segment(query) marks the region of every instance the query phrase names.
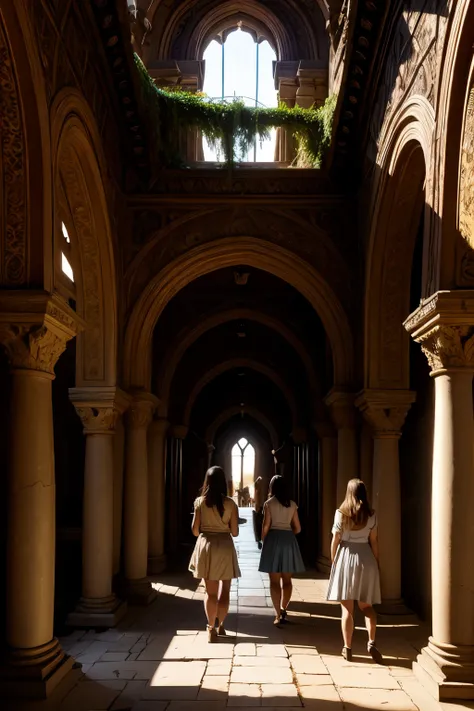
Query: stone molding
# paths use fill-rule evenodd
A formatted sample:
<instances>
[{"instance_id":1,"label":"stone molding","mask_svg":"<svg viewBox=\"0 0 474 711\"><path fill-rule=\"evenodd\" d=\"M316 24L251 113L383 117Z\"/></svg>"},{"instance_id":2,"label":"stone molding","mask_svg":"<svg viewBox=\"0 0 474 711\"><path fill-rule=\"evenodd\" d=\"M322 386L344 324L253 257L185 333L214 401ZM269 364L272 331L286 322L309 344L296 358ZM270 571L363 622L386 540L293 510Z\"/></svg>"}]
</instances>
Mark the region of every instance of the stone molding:
<instances>
[{"instance_id":1,"label":"stone molding","mask_svg":"<svg viewBox=\"0 0 474 711\"><path fill-rule=\"evenodd\" d=\"M377 438L388 437L399 438L407 414L411 406L416 399L416 393L408 390L372 390L368 389L360 392L355 401L355 406L358 407L365 419L371 427L373 436Z\"/></svg>"},{"instance_id":2,"label":"stone molding","mask_svg":"<svg viewBox=\"0 0 474 711\"><path fill-rule=\"evenodd\" d=\"M38 371L54 376L54 368L68 341L77 335L79 331L84 329L85 323L59 296L38 291L5 291L0 293L0 340L8 355L12 369Z\"/></svg>"},{"instance_id":3,"label":"stone molding","mask_svg":"<svg viewBox=\"0 0 474 711\"><path fill-rule=\"evenodd\" d=\"M419 307L404 323L404 327L416 342L420 344L423 352L426 356L433 376L457 369L474 369L474 290L466 291L439 291L429 298L422 301Z\"/></svg>"},{"instance_id":4,"label":"stone molding","mask_svg":"<svg viewBox=\"0 0 474 711\"><path fill-rule=\"evenodd\" d=\"M129 406L131 399L129 395L116 387L86 387L69 389L69 397L82 421L84 428L84 434L114 434L117 421Z\"/></svg>"},{"instance_id":5,"label":"stone molding","mask_svg":"<svg viewBox=\"0 0 474 711\"><path fill-rule=\"evenodd\" d=\"M354 428L356 424L356 410L354 406L355 395L347 391L335 388L333 388L328 394L325 399L325 403L329 409L333 422L337 429L350 428Z\"/></svg>"},{"instance_id":6,"label":"stone molding","mask_svg":"<svg viewBox=\"0 0 474 711\"><path fill-rule=\"evenodd\" d=\"M152 394L144 391L134 393L133 399L130 404L127 415L128 415L128 423L131 429L146 429L150 424L152 420L154 412L159 403L159 399Z\"/></svg>"}]
</instances>

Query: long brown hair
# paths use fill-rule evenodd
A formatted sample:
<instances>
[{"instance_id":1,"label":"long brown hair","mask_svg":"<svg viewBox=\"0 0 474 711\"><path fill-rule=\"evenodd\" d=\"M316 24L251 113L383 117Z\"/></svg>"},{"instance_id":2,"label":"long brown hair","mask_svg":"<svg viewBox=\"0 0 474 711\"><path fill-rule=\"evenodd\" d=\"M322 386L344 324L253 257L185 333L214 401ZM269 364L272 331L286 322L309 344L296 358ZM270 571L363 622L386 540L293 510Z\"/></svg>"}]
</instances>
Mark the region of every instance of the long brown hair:
<instances>
[{"instance_id":1,"label":"long brown hair","mask_svg":"<svg viewBox=\"0 0 474 711\"><path fill-rule=\"evenodd\" d=\"M344 517L344 524L349 528L363 528L366 524L373 511L368 500L367 490L363 481L356 478L349 481L347 487L346 495L344 500L339 508Z\"/></svg>"},{"instance_id":2,"label":"long brown hair","mask_svg":"<svg viewBox=\"0 0 474 711\"><path fill-rule=\"evenodd\" d=\"M227 495L227 480L223 469L218 466L213 466L207 470L201 492L203 498L207 507L211 508L215 505L222 519L224 512L224 499Z\"/></svg>"},{"instance_id":3,"label":"long brown hair","mask_svg":"<svg viewBox=\"0 0 474 711\"><path fill-rule=\"evenodd\" d=\"M269 487L269 498L275 497L280 504L286 508L290 507L290 499L289 495L286 481L283 476L279 475L274 475L271 480Z\"/></svg>"}]
</instances>

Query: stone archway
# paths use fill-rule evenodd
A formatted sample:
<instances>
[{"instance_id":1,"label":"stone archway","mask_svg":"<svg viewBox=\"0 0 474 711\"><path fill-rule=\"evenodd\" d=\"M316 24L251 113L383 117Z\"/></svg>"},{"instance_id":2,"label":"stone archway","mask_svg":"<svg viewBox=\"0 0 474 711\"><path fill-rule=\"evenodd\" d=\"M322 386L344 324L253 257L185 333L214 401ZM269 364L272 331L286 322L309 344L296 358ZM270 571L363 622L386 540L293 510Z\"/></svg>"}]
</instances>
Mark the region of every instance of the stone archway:
<instances>
[{"instance_id":1,"label":"stone archway","mask_svg":"<svg viewBox=\"0 0 474 711\"><path fill-rule=\"evenodd\" d=\"M160 315L173 296L194 279L221 268L232 266L247 265L270 273L295 287L308 301L320 317L329 339L332 349L335 383L340 386L350 384L353 376L353 338L347 316L337 296L318 272L306 262L290 251L261 239L248 237L221 238L205 245L197 247L170 263L153 278L144 290L135 305L128 323L125 339L124 362L124 378L126 386L151 389L152 333Z\"/></svg>"},{"instance_id":2,"label":"stone archway","mask_svg":"<svg viewBox=\"0 0 474 711\"><path fill-rule=\"evenodd\" d=\"M86 323L86 327L77 339L76 387L91 385L115 386L117 370L117 306L115 261L106 192L103 179L105 172L100 140L92 113L80 94L73 89L60 91L53 104L51 113L54 184L57 208L66 203L75 235L76 264L80 265L77 284L78 294L77 310ZM56 209L56 221L60 220L58 209Z\"/></svg>"},{"instance_id":3,"label":"stone archway","mask_svg":"<svg viewBox=\"0 0 474 711\"><path fill-rule=\"evenodd\" d=\"M263 312L247 308L236 308L214 313L204 320L197 322L179 333L167 352L163 364L160 368L157 385L157 394L160 400L160 404L158 409L160 416L167 417L171 384L175 373L181 360L188 349L206 332L224 323L234 320L245 320L257 322L274 330L282 336L296 352L303 363L311 390L315 400L320 397L320 387L314 369L313 364L303 344L290 328L278 319Z\"/></svg>"},{"instance_id":4,"label":"stone archway","mask_svg":"<svg viewBox=\"0 0 474 711\"><path fill-rule=\"evenodd\" d=\"M257 372L263 375L273 382L283 395L289 407L292 417L292 424L293 428L297 428L298 418L298 412L295 398L291 390L280 375L276 371L269 367L252 359L238 358L223 361L208 371L199 379L190 393L185 407L183 421L185 426L188 428L193 407L199 395L205 387L216 378L223 373L234 368L248 368Z\"/></svg>"},{"instance_id":5,"label":"stone archway","mask_svg":"<svg viewBox=\"0 0 474 711\"><path fill-rule=\"evenodd\" d=\"M268 433L272 443L273 448L277 450L278 444L278 436L275 427L265 414L256 408L251 406L240 407L236 406L227 409L220 414L210 425L206 431L206 441L209 445L213 443L217 432L219 428L235 416L243 413L254 419L262 425Z\"/></svg>"}]
</instances>

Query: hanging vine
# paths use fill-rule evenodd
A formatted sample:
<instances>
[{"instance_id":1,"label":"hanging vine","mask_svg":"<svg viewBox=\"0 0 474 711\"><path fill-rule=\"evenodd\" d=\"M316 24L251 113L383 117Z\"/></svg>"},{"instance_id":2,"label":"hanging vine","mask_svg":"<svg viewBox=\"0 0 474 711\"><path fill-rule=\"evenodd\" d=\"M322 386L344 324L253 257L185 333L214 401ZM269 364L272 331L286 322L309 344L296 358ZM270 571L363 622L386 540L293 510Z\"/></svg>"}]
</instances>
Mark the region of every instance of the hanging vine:
<instances>
[{"instance_id":1,"label":"hanging vine","mask_svg":"<svg viewBox=\"0 0 474 711\"><path fill-rule=\"evenodd\" d=\"M223 156L227 164L232 164L240 160L254 144L255 140L268 140L272 128L284 127L292 133L297 145L296 164L301 167L319 168L331 139L333 117L336 101L336 96L329 97L321 107L316 109L305 109L297 106L290 108L282 104L276 108L246 107L242 101L236 100L230 103L208 100L204 95L178 90L166 90L156 86L139 57L135 54L135 62L140 74L144 101L149 108L155 149L161 163L168 167L181 167L183 163L179 148L180 129L197 129L205 136L210 145L218 154Z\"/></svg>"}]
</instances>

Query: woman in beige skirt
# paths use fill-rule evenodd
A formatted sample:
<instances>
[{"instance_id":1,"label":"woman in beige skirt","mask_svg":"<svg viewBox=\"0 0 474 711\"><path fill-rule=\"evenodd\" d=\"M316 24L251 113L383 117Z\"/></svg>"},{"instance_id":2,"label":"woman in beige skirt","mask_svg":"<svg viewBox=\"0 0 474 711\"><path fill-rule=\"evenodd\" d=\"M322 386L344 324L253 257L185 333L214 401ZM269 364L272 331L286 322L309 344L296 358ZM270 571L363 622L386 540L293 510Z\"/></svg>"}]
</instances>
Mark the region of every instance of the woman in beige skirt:
<instances>
[{"instance_id":1,"label":"woman in beige skirt","mask_svg":"<svg viewBox=\"0 0 474 711\"><path fill-rule=\"evenodd\" d=\"M232 538L238 536L238 508L234 501L227 496L227 483L223 468L215 466L207 471L202 489L202 495L195 500L192 533L198 537L190 562L189 569L195 578L203 578L206 589L204 605L208 623L207 628L209 642L215 642L219 635L225 635L224 622L229 606L231 579L241 577L236 552ZM215 624L217 619L217 629Z\"/></svg>"}]
</instances>

